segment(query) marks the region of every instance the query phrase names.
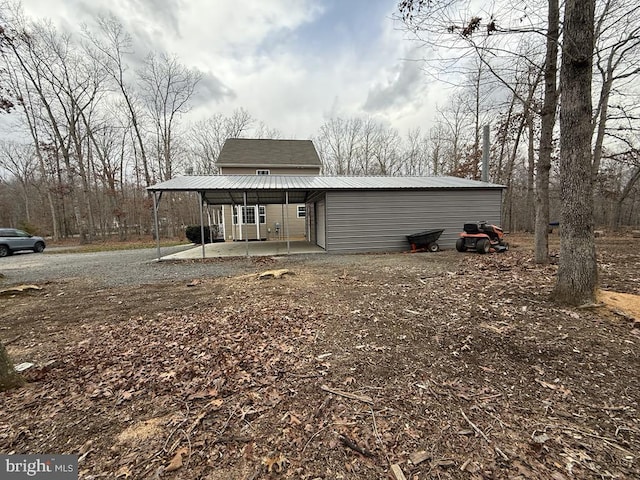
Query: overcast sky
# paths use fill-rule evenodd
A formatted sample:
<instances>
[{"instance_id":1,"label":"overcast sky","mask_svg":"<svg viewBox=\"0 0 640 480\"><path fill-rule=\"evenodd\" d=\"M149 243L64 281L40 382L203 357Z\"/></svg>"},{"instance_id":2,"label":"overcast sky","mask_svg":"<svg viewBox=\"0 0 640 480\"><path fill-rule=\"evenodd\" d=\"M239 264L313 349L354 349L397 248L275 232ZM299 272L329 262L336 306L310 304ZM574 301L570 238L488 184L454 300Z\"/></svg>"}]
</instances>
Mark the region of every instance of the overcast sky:
<instances>
[{"instance_id":1,"label":"overcast sky","mask_svg":"<svg viewBox=\"0 0 640 480\"><path fill-rule=\"evenodd\" d=\"M205 74L190 118L200 118L217 112L228 113L242 106L254 117L279 130L288 138L308 138L316 133L320 125L331 116L371 116L387 122L404 134L409 128L422 127L425 131L430 125L436 101L436 90L429 87L420 62L412 61L421 55L390 17L397 7L397 0L22 0L26 13L33 18L49 18L64 29L72 29L81 23L91 24L97 14L111 12L121 19L133 36L138 54L143 57L149 50L163 50L176 54L184 65L198 68Z\"/></svg>"}]
</instances>

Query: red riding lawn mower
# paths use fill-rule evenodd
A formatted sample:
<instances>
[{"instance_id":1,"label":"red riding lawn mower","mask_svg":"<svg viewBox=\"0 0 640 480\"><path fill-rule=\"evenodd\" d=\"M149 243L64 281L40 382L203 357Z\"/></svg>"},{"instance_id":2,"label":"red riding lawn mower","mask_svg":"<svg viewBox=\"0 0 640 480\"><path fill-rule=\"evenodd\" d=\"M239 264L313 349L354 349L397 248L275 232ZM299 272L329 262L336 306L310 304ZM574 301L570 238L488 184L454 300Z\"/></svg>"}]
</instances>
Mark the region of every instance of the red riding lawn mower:
<instances>
[{"instance_id":1,"label":"red riding lawn mower","mask_svg":"<svg viewBox=\"0 0 640 480\"><path fill-rule=\"evenodd\" d=\"M470 249L477 251L478 253L501 252L506 252L509 248L508 243L504 241L504 233L501 228L484 222L472 223L464 224L464 232L460 234L460 238L456 242L456 250L459 252L464 252Z\"/></svg>"}]
</instances>

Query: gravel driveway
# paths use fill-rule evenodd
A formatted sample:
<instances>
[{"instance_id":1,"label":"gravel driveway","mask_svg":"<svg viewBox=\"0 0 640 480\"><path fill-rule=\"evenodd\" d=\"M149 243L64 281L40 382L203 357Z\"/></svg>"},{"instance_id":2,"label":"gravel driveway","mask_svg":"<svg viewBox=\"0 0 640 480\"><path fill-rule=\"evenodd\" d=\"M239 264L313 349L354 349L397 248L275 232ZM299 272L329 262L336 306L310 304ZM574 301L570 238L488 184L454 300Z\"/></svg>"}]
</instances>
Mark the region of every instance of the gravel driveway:
<instances>
[{"instance_id":1,"label":"gravel driveway","mask_svg":"<svg viewBox=\"0 0 640 480\"><path fill-rule=\"evenodd\" d=\"M62 250L49 249L43 254L27 253L16 253L11 256L0 259L0 271L5 277L0 281L5 285L29 283L39 283L69 279L86 279L92 282L109 286L134 285L184 279L233 275L247 271L254 271L255 267L249 259L240 259L206 262L193 261L185 262L157 262L155 248L89 253L66 253ZM164 255L192 248L192 244L187 246L168 247L161 249Z\"/></svg>"},{"instance_id":2,"label":"gravel driveway","mask_svg":"<svg viewBox=\"0 0 640 480\"><path fill-rule=\"evenodd\" d=\"M344 267L363 262L363 255L330 255L306 254L272 257L228 257L207 259L204 263L200 259L190 260L157 262L157 250L153 248L98 252L94 253L65 253L64 248L54 248L46 249L45 254L37 254L29 252L18 252L8 257L0 258L0 273L5 277L0 279L0 285L35 284L51 281L86 279L88 283L107 287L150 284L166 281L179 281L200 278L233 276L265 270L274 266L274 259L277 258L277 268L294 268L302 264L309 265L319 264ZM162 247L162 256L193 248L192 244L174 247ZM367 256L369 263L388 263L394 256L380 255Z\"/></svg>"},{"instance_id":3,"label":"gravel driveway","mask_svg":"<svg viewBox=\"0 0 640 480\"><path fill-rule=\"evenodd\" d=\"M73 280L85 280L93 285L109 287L150 284L167 281L178 281L233 276L258 272L272 268L299 268L303 266L327 268L347 268L353 266L383 269L403 264L408 270L427 267L424 272L450 268L451 262L458 263L464 258L453 251L448 251L431 254L406 255L402 254L300 254L271 257L227 257L189 260L157 261L157 250L153 248L98 252L94 253L65 253L65 249L52 247L46 250L44 254L21 252L0 259L0 274L5 275L0 280L0 285L38 284L50 281ZM190 244L173 247L162 247L163 256L194 248Z\"/></svg>"}]
</instances>

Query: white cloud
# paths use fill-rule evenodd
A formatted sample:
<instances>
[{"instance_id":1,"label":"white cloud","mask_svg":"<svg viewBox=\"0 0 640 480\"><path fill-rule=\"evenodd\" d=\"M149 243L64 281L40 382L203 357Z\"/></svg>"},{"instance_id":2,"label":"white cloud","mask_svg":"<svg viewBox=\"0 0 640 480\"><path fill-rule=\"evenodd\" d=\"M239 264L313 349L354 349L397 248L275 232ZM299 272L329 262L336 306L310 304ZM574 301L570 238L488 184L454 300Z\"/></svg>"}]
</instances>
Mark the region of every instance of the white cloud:
<instances>
[{"instance_id":1,"label":"white cloud","mask_svg":"<svg viewBox=\"0 0 640 480\"><path fill-rule=\"evenodd\" d=\"M316 133L320 125L331 115L354 116L372 115L402 130L427 123L433 109L428 107L430 96L418 64L404 61L411 46L389 19L397 3L387 0L355 1L346 5L340 0L233 0L22 0L26 11L32 17L48 17L68 29L82 22L91 24L96 14L110 11L120 18L134 36L135 47L140 50L153 48L176 54L183 64L201 70L205 76L191 114L194 119L218 112L228 113L243 106L256 118L292 137L307 138ZM135 54L141 58L147 53L139 51Z\"/></svg>"}]
</instances>

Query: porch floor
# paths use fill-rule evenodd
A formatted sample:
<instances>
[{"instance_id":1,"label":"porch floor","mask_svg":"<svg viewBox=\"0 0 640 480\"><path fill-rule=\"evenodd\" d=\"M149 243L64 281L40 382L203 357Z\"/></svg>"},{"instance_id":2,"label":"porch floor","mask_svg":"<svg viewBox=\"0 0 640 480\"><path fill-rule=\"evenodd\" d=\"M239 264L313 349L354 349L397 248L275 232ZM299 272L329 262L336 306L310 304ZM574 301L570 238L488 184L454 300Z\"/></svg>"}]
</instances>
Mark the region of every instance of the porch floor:
<instances>
[{"instance_id":1,"label":"porch floor","mask_svg":"<svg viewBox=\"0 0 640 480\"><path fill-rule=\"evenodd\" d=\"M274 256L292 254L302 254L325 253L323 248L306 241L295 240L290 242L289 252L287 252L287 241L252 241L248 242L248 256ZM247 242L241 241L229 241L207 244L205 246L205 258L243 256L247 256ZM161 257L162 260L198 259L202 257L202 246L198 245L190 249L173 254Z\"/></svg>"}]
</instances>

